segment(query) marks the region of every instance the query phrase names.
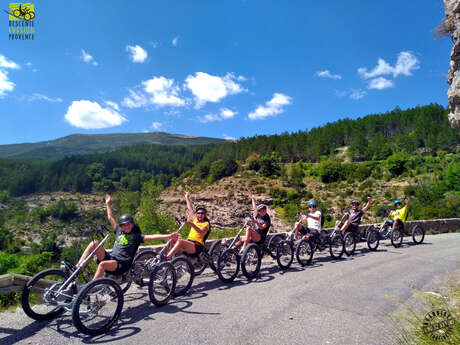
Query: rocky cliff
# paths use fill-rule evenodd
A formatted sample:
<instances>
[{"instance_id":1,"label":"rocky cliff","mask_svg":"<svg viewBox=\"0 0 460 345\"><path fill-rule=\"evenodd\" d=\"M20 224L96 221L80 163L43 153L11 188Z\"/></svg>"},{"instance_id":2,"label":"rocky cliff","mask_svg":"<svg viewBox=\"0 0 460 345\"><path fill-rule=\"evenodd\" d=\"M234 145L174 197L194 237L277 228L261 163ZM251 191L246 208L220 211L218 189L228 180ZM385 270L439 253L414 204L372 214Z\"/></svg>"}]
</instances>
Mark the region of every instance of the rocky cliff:
<instances>
[{"instance_id":1,"label":"rocky cliff","mask_svg":"<svg viewBox=\"0 0 460 345\"><path fill-rule=\"evenodd\" d=\"M450 68L448 74L448 82L450 85L448 92L448 98L450 110L449 119L453 128L460 129L460 73L459 69L460 63L460 0L444 0L446 17L445 22L445 26L451 37L453 42L453 46L450 57Z\"/></svg>"}]
</instances>

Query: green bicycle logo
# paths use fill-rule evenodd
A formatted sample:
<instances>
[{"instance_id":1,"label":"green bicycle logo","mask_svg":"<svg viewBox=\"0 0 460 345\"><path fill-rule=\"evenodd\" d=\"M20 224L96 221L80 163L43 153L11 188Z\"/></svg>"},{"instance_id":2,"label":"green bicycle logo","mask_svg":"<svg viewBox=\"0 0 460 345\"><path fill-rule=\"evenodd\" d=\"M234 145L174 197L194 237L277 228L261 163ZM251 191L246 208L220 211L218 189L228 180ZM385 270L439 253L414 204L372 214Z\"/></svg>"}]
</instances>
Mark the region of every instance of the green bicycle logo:
<instances>
[{"instance_id":1,"label":"green bicycle logo","mask_svg":"<svg viewBox=\"0 0 460 345\"><path fill-rule=\"evenodd\" d=\"M22 20L29 21L35 19L34 4L30 3L10 3L9 7L9 11L4 11L9 14L9 20Z\"/></svg>"}]
</instances>

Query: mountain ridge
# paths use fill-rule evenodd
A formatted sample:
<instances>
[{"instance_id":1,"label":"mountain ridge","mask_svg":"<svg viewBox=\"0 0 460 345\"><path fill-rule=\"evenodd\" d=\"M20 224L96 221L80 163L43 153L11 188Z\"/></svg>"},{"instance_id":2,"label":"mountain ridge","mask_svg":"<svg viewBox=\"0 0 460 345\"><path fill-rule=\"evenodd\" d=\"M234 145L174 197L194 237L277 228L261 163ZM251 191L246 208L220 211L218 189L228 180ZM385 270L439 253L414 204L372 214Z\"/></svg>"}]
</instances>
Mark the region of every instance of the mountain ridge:
<instances>
[{"instance_id":1,"label":"mountain ridge","mask_svg":"<svg viewBox=\"0 0 460 345\"><path fill-rule=\"evenodd\" d=\"M6 158L36 160L57 160L68 156L109 152L123 147L141 144L180 145L186 146L225 143L225 139L205 137L199 137L161 132L147 132L145 133L118 133L96 134L82 134L78 133L51 140L44 141L33 143L24 143L0 145L0 158Z\"/></svg>"}]
</instances>

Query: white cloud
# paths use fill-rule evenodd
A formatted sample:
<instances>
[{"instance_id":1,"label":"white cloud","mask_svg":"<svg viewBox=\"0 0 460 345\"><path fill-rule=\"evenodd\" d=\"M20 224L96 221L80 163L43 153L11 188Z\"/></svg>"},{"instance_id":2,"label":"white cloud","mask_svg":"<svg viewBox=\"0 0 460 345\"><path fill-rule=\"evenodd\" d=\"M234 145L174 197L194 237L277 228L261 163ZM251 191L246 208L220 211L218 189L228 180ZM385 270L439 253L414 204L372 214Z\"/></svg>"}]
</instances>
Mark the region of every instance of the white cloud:
<instances>
[{"instance_id":1,"label":"white cloud","mask_svg":"<svg viewBox=\"0 0 460 345\"><path fill-rule=\"evenodd\" d=\"M163 124L159 122L152 122L152 128L156 130L157 130L161 128Z\"/></svg>"},{"instance_id":2,"label":"white cloud","mask_svg":"<svg viewBox=\"0 0 460 345\"><path fill-rule=\"evenodd\" d=\"M136 108L153 104L162 107L164 106L181 107L186 105L186 100L180 96L180 88L175 83L174 79L169 79L161 76L159 77L154 77L148 80L141 82L141 85L136 87L136 91L130 89L129 91L130 95L123 100L122 104L129 108Z\"/></svg>"},{"instance_id":3,"label":"white cloud","mask_svg":"<svg viewBox=\"0 0 460 345\"><path fill-rule=\"evenodd\" d=\"M8 72L0 69L0 98L4 97L8 91L9 92L10 92L14 90L15 85L16 84L9 80L8 76Z\"/></svg>"},{"instance_id":4,"label":"white cloud","mask_svg":"<svg viewBox=\"0 0 460 345\"><path fill-rule=\"evenodd\" d=\"M173 116L180 115L180 111L176 109L172 109L174 110L165 111L164 114L168 116Z\"/></svg>"},{"instance_id":5,"label":"white cloud","mask_svg":"<svg viewBox=\"0 0 460 345\"><path fill-rule=\"evenodd\" d=\"M377 66L373 68L369 73L366 68L362 67L358 69L358 73L365 79L373 78L378 76L392 74L394 78L398 77L399 75L403 75L407 76L412 75L412 71L420 68L420 61L410 52L400 52L397 59L395 66L392 66L380 57L378 60Z\"/></svg>"},{"instance_id":6,"label":"white cloud","mask_svg":"<svg viewBox=\"0 0 460 345\"><path fill-rule=\"evenodd\" d=\"M198 120L203 123L212 122L221 120L220 116L216 114L208 113L210 114L207 114L202 117L198 117Z\"/></svg>"},{"instance_id":7,"label":"white cloud","mask_svg":"<svg viewBox=\"0 0 460 345\"><path fill-rule=\"evenodd\" d=\"M337 74L331 74L329 70L323 70L325 71L320 71L316 72L316 76L320 77L329 78L334 80L338 80L342 79L341 75Z\"/></svg>"},{"instance_id":8,"label":"white cloud","mask_svg":"<svg viewBox=\"0 0 460 345\"><path fill-rule=\"evenodd\" d=\"M219 114L216 114L210 113L198 118L199 121L203 123L209 122L220 121L230 119L234 117L234 116L239 113L226 108L221 108Z\"/></svg>"},{"instance_id":9,"label":"white cloud","mask_svg":"<svg viewBox=\"0 0 460 345\"><path fill-rule=\"evenodd\" d=\"M366 91L365 91L361 89L352 89L350 94L349 97L351 99L357 100L361 99L366 96Z\"/></svg>"},{"instance_id":10,"label":"white cloud","mask_svg":"<svg viewBox=\"0 0 460 345\"><path fill-rule=\"evenodd\" d=\"M292 98L288 96L281 93L274 93L273 97L270 101L266 102L264 106L259 105L254 112L249 113L248 118L252 120L263 119L270 116L275 116L284 112L283 106L288 105L292 103Z\"/></svg>"},{"instance_id":11,"label":"white cloud","mask_svg":"<svg viewBox=\"0 0 460 345\"><path fill-rule=\"evenodd\" d=\"M85 63L90 64L94 66L98 66L98 62L93 58L93 56L88 53L83 49L81 49L81 54L82 52L81 58Z\"/></svg>"},{"instance_id":12,"label":"white cloud","mask_svg":"<svg viewBox=\"0 0 460 345\"><path fill-rule=\"evenodd\" d=\"M123 102L122 100L122 105L129 108L138 108L144 106L148 104L148 101L146 97L142 93L134 91L131 89L129 89L129 96L124 98Z\"/></svg>"},{"instance_id":13,"label":"white cloud","mask_svg":"<svg viewBox=\"0 0 460 345\"><path fill-rule=\"evenodd\" d=\"M177 37L174 37L172 41L172 45L175 47L178 45L179 37L180 36L175 36Z\"/></svg>"},{"instance_id":14,"label":"white cloud","mask_svg":"<svg viewBox=\"0 0 460 345\"><path fill-rule=\"evenodd\" d=\"M3 98L6 94L8 92L14 91L15 83L9 80L8 75L8 71L5 70L8 69L19 69L20 67L18 64L11 60L8 60L4 55L0 55L0 98Z\"/></svg>"},{"instance_id":15,"label":"white cloud","mask_svg":"<svg viewBox=\"0 0 460 345\"><path fill-rule=\"evenodd\" d=\"M39 69L35 68L31 62L26 62L28 63L23 64L32 70L32 72L37 72L38 70Z\"/></svg>"},{"instance_id":16,"label":"white cloud","mask_svg":"<svg viewBox=\"0 0 460 345\"><path fill-rule=\"evenodd\" d=\"M65 117L66 121L70 123L72 126L85 129L99 129L112 127L120 125L123 122L128 120L113 109L101 107L97 102L93 102L86 100L80 100L78 101L73 101L67 110Z\"/></svg>"},{"instance_id":17,"label":"white cloud","mask_svg":"<svg viewBox=\"0 0 460 345\"><path fill-rule=\"evenodd\" d=\"M8 60L4 55L0 55L0 68L7 69L19 69L20 67L18 64L11 60Z\"/></svg>"},{"instance_id":18,"label":"white cloud","mask_svg":"<svg viewBox=\"0 0 460 345\"><path fill-rule=\"evenodd\" d=\"M185 105L185 100L179 97L179 92L180 90L178 86L174 84L174 79L169 79L161 76L159 77L154 77L151 79L142 82L143 87L145 92L151 96L150 102L159 106L176 106L176 107Z\"/></svg>"},{"instance_id":19,"label":"white cloud","mask_svg":"<svg viewBox=\"0 0 460 345\"><path fill-rule=\"evenodd\" d=\"M229 95L236 94L248 91L233 80L240 78L231 73L227 73L224 77L215 76L202 72L198 72L194 75L196 76L188 75L185 81L185 87L191 91L195 97L196 104L195 107L198 108L202 107L206 102L217 102Z\"/></svg>"},{"instance_id":20,"label":"white cloud","mask_svg":"<svg viewBox=\"0 0 460 345\"><path fill-rule=\"evenodd\" d=\"M138 45L132 46L128 45L126 46L126 50L130 55L130 57L133 63L144 63L146 60L148 56L147 51L140 46Z\"/></svg>"},{"instance_id":21,"label":"white cloud","mask_svg":"<svg viewBox=\"0 0 460 345\"><path fill-rule=\"evenodd\" d=\"M395 77L399 75L403 75L408 76L412 75L412 70L415 70L420 68L420 63L418 59L410 52L401 52L398 57L396 65L394 69L393 76Z\"/></svg>"},{"instance_id":22,"label":"white cloud","mask_svg":"<svg viewBox=\"0 0 460 345\"><path fill-rule=\"evenodd\" d=\"M394 85L393 81L387 79L383 77L377 77L379 78L372 79L369 83L368 88L371 89L376 89L381 90L387 88L393 87Z\"/></svg>"},{"instance_id":23,"label":"white cloud","mask_svg":"<svg viewBox=\"0 0 460 345\"><path fill-rule=\"evenodd\" d=\"M236 138L230 136L226 134L223 134L224 139L230 141L236 141Z\"/></svg>"},{"instance_id":24,"label":"white cloud","mask_svg":"<svg viewBox=\"0 0 460 345\"><path fill-rule=\"evenodd\" d=\"M220 113L222 119L229 119L234 117L239 112L235 112L229 109L225 108L221 108Z\"/></svg>"},{"instance_id":25,"label":"white cloud","mask_svg":"<svg viewBox=\"0 0 460 345\"><path fill-rule=\"evenodd\" d=\"M111 101L104 101L104 104L113 109L117 111L120 111L119 105L115 102Z\"/></svg>"},{"instance_id":26,"label":"white cloud","mask_svg":"<svg viewBox=\"0 0 460 345\"><path fill-rule=\"evenodd\" d=\"M61 98L51 98L45 95L37 93L35 93L28 97L28 101L30 102L37 101L41 101L54 102L59 103L63 101Z\"/></svg>"}]
</instances>

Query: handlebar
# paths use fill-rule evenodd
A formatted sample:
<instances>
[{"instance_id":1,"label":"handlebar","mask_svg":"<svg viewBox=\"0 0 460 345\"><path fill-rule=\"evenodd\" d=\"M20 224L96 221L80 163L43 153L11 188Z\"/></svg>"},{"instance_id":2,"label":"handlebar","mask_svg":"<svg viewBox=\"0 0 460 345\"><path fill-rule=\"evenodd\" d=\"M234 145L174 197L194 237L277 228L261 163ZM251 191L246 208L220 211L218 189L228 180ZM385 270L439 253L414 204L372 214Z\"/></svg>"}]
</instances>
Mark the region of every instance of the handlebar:
<instances>
[{"instance_id":1,"label":"handlebar","mask_svg":"<svg viewBox=\"0 0 460 345\"><path fill-rule=\"evenodd\" d=\"M102 223L96 231L96 235L99 235L104 236L104 231L108 232L109 234L113 232L113 231L108 228L108 227L103 224Z\"/></svg>"}]
</instances>

